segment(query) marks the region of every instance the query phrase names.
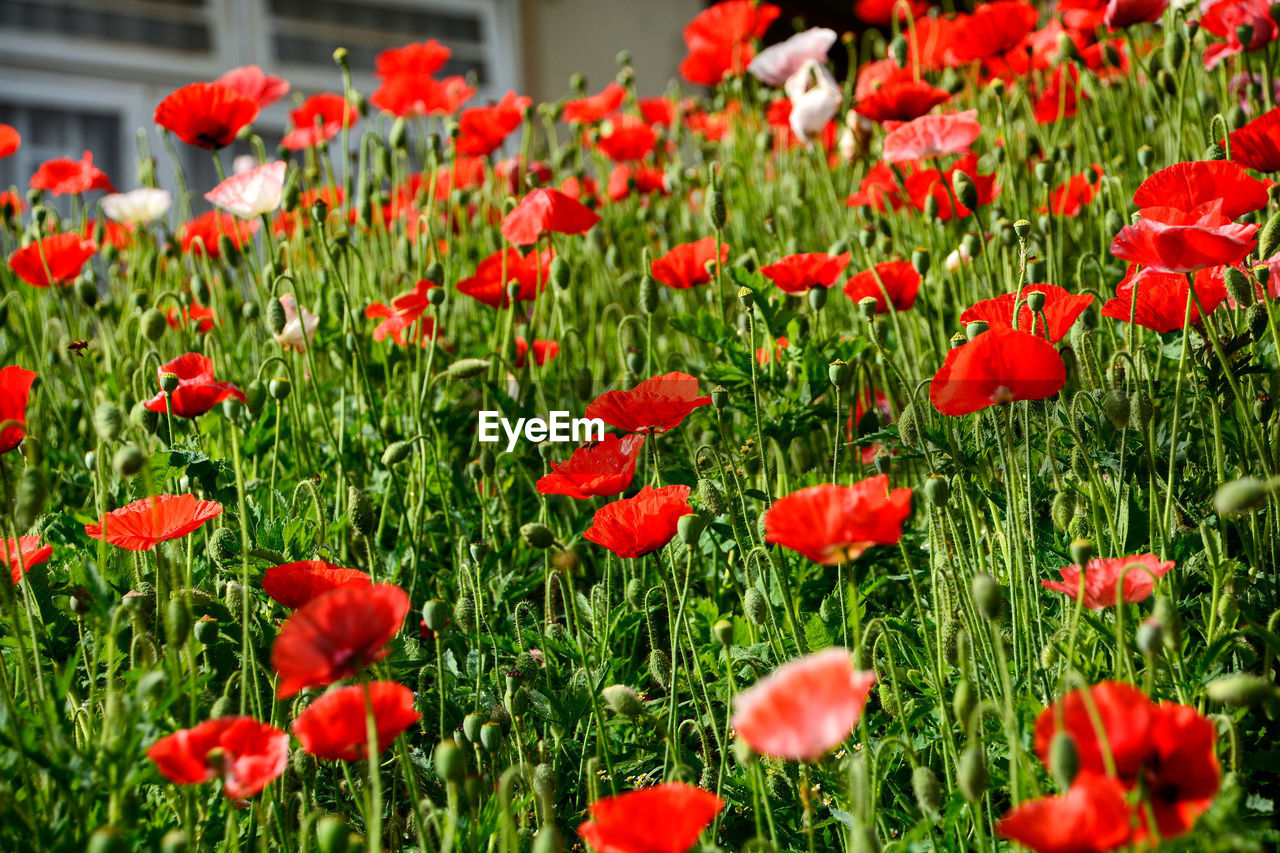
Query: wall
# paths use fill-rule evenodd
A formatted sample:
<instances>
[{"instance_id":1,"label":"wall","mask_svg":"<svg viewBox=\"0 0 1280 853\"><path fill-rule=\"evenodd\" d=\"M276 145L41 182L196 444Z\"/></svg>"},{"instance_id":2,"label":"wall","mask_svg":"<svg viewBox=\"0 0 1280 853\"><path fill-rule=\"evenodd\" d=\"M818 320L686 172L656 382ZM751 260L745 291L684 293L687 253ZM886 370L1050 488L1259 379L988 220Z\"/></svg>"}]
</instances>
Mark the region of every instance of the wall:
<instances>
[{"instance_id":1,"label":"wall","mask_svg":"<svg viewBox=\"0 0 1280 853\"><path fill-rule=\"evenodd\" d=\"M586 74L589 92L597 92L615 77L617 70L615 58L620 49L631 51L640 95L660 94L678 74L678 66L686 52L680 35L686 23L705 6L700 0L520 0L523 83L525 92L537 101L554 101L569 93L569 80L574 71Z\"/></svg>"}]
</instances>

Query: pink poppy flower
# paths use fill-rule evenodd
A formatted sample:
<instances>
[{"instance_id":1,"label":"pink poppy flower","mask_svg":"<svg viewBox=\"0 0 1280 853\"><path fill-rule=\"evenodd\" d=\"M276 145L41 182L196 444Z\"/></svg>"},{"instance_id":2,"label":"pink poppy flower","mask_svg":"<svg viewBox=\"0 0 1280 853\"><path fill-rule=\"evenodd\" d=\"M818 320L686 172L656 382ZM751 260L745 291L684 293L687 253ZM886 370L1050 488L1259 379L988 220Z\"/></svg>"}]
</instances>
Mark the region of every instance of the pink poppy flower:
<instances>
[{"instance_id":1,"label":"pink poppy flower","mask_svg":"<svg viewBox=\"0 0 1280 853\"><path fill-rule=\"evenodd\" d=\"M760 754L789 760L816 761L847 738L859 720L869 692L876 681L875 672L856 670L847 649L835 647L791 661L737 696L731 723L738 736Z\"/></svg>"},{"instance_id":2,"label":"pink poppy flower","mask_svg":"<svg viewBox=\"0 0 1280 853\"><path fill-rule=\"evenodd\" d=\"M215 205L243 219L252 219L274 211L280 206L287 167L283 160L261 165L228 177L203 196Z\"/></svg>"},{"instance_id":3,"label":"pink poppy flower","mask_svg":"<svg viewBox=\"0 0 1280 853\"><path fill-rule=\"evenodd\" d=\"M782 42L764 49L748 65L746 69L764 84L775 87L780 87L809 61L820 63L826 62L829 50L837 40L837 33L831 29L816 27L794 35Z\"/></svg>"},{"instance_id":4,"label":"pink poppy flower","mask_svg":"<svg viewBox=\"0 0 1280 853\"><path fill-rule=\"evenodd\" d=\"M1152 593L1155 582L1175 566L1175 561L1161 561L1154 554L1143 554L1138 556L1090 560L1085 565L1083 605L1095 611L1121 603L1136 603L1146 600ZM1047 589L1063 593L1075 601L1080 591L1079 567L1073 564L1062 567L1059 571L1063 581L1041 580L1042 586Z\"/></svg>"},{"instance_id":5,"label":"pink poppy flower","mask_svg":"<svg viewBox=\"0 0 1280 853\"><path fill-rule=\"evenodd\" d=\"M924 115L897 128L887 134L883 142L883 158L886 162L895 163L965 153L981 132L982 126L976 119L976 109L942 115Z\"/></svg>"}]
</instances>

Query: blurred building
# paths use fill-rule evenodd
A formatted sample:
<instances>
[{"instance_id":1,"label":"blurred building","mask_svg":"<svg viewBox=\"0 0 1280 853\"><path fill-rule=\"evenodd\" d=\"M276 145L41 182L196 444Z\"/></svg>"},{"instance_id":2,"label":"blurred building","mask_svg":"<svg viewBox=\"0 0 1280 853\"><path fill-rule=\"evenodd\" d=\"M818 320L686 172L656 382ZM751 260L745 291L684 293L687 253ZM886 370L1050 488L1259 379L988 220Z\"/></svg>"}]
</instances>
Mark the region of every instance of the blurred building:
<instances>
[{"instance_id":1,"label":"blurred building","mask_svg":"<svg viewBox=\"0 0 1280 853\"><path fill-rule=\"evenodd\" d=\"M331 57L335 46L348 48L355 87L366 94L374 89L374 56L384 48L435 38L453 49L453 58L441 74L473 74L480 89L474 104L514 89L540 100L553 100L566 93L571 73L583 72L596 90L614 77L618 50L632 51L641 90L657 93L674 77L684 51L679 32L702 5L698 0L0 0L0 121L18 128L24 142L17 155L0 161L0 187L25 184L39 163L53 156L74 156L88 149L121 189L132 188L137 130L148 128L154 152L164 158L152 121L154 106L170 91L189 82L214 79L229 68L252 63L289 80L299 95L341 90L341 79ZM279 138L288 123L293 94L265 111L254 127L269 142ZM204 152L183 151L194 187L210 185L213 166Z\"/></svg>"}]
</instances>

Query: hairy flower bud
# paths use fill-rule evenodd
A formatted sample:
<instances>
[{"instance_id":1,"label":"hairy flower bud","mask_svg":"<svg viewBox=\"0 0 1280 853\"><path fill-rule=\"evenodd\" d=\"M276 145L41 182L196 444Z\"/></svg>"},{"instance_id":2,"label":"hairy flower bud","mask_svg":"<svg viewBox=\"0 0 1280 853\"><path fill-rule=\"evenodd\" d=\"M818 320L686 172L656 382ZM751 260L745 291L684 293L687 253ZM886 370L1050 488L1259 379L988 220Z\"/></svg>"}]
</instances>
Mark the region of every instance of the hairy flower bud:
<instances>
[{"instance_id":1,"label":"hairy flower bud","mask_svg":"<svg viewBox=\"0 0 1280 853\"><path fill-rule=\"evenodd\" d=\"M603 689L602 696L605 703L613 712L626 717L636 717L646 712L639 697L634 690L627 686L619 684L614 684Z\"/></svg>"}]
</instances>

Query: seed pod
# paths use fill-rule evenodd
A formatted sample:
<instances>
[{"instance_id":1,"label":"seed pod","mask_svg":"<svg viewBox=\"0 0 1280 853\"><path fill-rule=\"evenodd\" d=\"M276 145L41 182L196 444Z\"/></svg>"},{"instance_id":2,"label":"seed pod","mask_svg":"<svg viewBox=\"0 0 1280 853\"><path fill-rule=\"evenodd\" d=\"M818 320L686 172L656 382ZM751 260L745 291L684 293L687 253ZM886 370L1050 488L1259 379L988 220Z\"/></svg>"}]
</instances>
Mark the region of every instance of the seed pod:
<instances>
[{"instance_id":1,"label":"seed pod","mask_svg":"<svg viewBox=\"0 0 1280 853\"><path fill-rule=\"evenodd\" d=\"M748 587L744 595L744 610L749 620L755 625L762 626L766 623L768 614L768 603L764 596L755 585Z\"/></svg>"},{"instance_id":2,"label":"seed pod","mask_svg":"<svg viewBox=\"0 0 1280 853\"><path fill-rule=\"evenodd\" d=\"M706 525L706 520L698 514L687 514L677 519L677 535L682 544L691 548L696 546Z\"/></svg>"},{"instance_id":3,"label":"seed pod","mask_svg":"<svg viewBox=\"0 0 1280 853\"><path fill-rule=\"evenodd\" d=\"M1209 698L1216 702L1239 707L1257 705L1280 697L1280 691L1274 683L1266 679L1246 673L1238 673L1211 682L1206 689Z\"/></svg>"},{"instance_id":4,"label":"seed pod","mask_svg":"<svg viewBox=\"0 0 1280 853\"><path fill-rule=\"evenodd\" d=\"M918 806L923 814L927 817L931 817L937 813L941 803L940 787L937 777L927 765L919 765L912 772L912 786Z\"/></svg>"},{"instance_id":5,"label":"seed pod","mask_svg":"<svg viewBox=\"0 0 1280 853\"><path fill-rule=\"evenodd\" d=\"M1003 610L1003 593L997 581L989 574L985 572L979 572L974 575L971 586L971 593L977 609L980 615L989 620L999 619Z\"/></svg>"},{"instance_id":6,"label":"seed pod","mask_svg":"<svg viewBox=\"0 0 1280 853\"><path fill-rule=\"evenodd\" d=\"M483 724L480 730L480 743L483 749L488 752L495 752L501 748L504 735L502 726L499 723L490 721Z\"/></svg>"},{"instance_id":7,"label":"seed pod","mask_svg":"<svg viewBox=\"0 0 1280 853\"><path fill-rule=\"evenodd\" d=\"M963 796L971 803L976 803L981 800L987 789L989 781L985 755L980 746L971 744L964 749L960 757L957 769L957 782Z\"/></svg>"},{"instance_id":8,"label":"seed pod","mask_svg":"<svg viewBox=\"0 0 1280 853\"><path fill-rule=\"evenodd\" d=\"M1048 765L1060 790L1065 791L1069 789L1079 770L1080 762L1080 756L1073 736L1064 731L1058 731L1051 740Z\"/></svg>"},{"instance_id":9,"label":"seed pod","mask_svg":"<svg viewBox=\"0 0 1280 853\"><path fill-rule=\"evenodd\" d=\"M449 607L445 602L439 599L431 599L424 603L422 610L422 617L428 628L434 632L441 632L449 623Z\"/></svg>"},{"instance_id":10,"label":"seed pod","mask_svg":"<svg viewBox=\"0 0 1280 853\"><path fill-rule=\"evenodd\" d=\"M727 404L728 400L728 390L719 385L712 389L711 396L713 405L718 410L723 410Z\"/></svg>"},{"instance_id":11,"label":"seed pod","mask_svg":"<svg viewBox=\"0 0 1280 853\"><path fill-rule=\"evenodd\" d=\"M933 506L941 508L945 507L949 501L950 485L948 479L939 475L931 475L923 485L923 491L926 498Z\"/></svg>"},{"instance_id":12,"label":"seed pod","mask_svg":"<svg viewBox=\"0 0 1280 853\"><path fill-rule=\"evenodd\" d=\"M615 684L605 688L602 692L602 697L608 707L617 714L628 717L637 717L645 712L643 704L636 692L629 687L619 684Z\"/></svg>"},{"instance_id":13,"label":"seed pod","mask_svg":"<svg viewBox=\"0 0 1280 853\"><path fill-rule=\"evenodd\" d=\"M433 756L433 762L437 775L446 782L458 782L465 776L465 757L455 740L449 739L443 739L437 744Z\"/></svg>"}]
</instances>

